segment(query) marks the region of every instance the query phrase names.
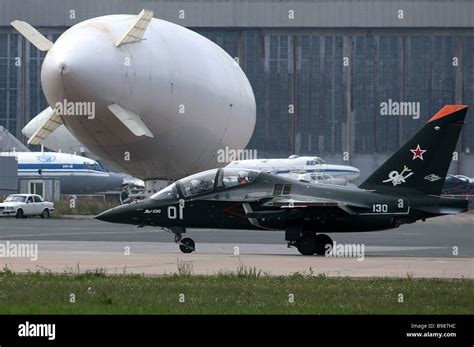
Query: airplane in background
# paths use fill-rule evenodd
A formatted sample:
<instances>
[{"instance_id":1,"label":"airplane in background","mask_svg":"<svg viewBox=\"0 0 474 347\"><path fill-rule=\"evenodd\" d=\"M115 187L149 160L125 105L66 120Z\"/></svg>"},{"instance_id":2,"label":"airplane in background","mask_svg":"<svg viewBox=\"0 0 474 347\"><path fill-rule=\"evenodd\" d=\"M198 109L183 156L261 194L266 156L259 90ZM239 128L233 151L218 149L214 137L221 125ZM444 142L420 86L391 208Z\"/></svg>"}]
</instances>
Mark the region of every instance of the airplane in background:
<instances>
[{"instance_id":1,"label":"airplane in background","mask_svg":"<svg viewBox=\"0 0 474 347\"><path fill-rule=\"evenodd\" d=\"M106 171L97 161L84 157L72 154L51 152L0 152L0 156L13 156L17 158L18 164L18 177L30 177L39 179L44 178L56 178L60 179L61 185L61 194L88 194L113 190L119 190L124 181L123 176L116 173Z\"/></svg>"},{"instance_id":2,"label":"airplane in background","mask_svg":"<svg viewBox=\"0 0 474 347\"><path fill-rule=\"evenodd\" d=\"M447 175L443 189L441 194L455 196L459 195L468 196L474 196L474 178L471 178L464 175Z\"/></svg>"},{"instance_id":3,"label":"airplane in background","mask_svg":"<svg viewBox=\"0 0 474 347\"><path fill-rule=\"evenodd\" d=\"M440 216L468 211L468 200L464 198L453 198L440 195L465 118L468 107L463 105L446 105L436 114L408 141L358 187L308 184L259 171L229 168L209 170L181 179L145 200L115 207L100 214L95 218L106 222L160 227L173 233L181 251L187 254L195 250L195 242L190 238L181 238L188 228L200 228L284 230L289 247L295 246L302 255L324 255L333 247L333 240L325 233L378 231L395 228L401 225Z\"/></svg>"},{"instance_id":4,"label":"airplane in background","mask_svg":"<svg viewBox=\"0 0 474 347\"><path fill-rule=\"evenodd\" d=\"M231 168L250 169L283 176L292 179L314 183L319 183L344 185L357 179L360 175L359 169L351 166L337 165L327 164L321 157L292 155L288 158L282 159L263 159L241 160L233 161L227 165L227 168Z\"/></svg>"}]
</instances>

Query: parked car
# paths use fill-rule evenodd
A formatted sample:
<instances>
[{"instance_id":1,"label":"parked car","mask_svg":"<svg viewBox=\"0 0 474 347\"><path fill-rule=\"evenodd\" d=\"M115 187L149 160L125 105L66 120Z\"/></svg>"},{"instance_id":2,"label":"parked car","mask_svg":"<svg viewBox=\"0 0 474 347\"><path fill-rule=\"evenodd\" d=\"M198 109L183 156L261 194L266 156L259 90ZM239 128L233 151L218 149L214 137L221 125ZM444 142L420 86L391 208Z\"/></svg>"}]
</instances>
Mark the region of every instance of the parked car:
<instances>
[{"instance_id":1,"label":"parked car","mask_svg":"<svg viewBox=\"0 0 474 347\"><path fill-rule=\"evenodd\" d=\"M54 203L46 201L39 195L33 194L12 194L7 197L3 203L0 203L0 215L7 216L13 216L13 215L17 218L24 218L28 216L34 216L36 215L42 218L49 218L51 214L54 210Z\"/></svg>"}]
</instances>

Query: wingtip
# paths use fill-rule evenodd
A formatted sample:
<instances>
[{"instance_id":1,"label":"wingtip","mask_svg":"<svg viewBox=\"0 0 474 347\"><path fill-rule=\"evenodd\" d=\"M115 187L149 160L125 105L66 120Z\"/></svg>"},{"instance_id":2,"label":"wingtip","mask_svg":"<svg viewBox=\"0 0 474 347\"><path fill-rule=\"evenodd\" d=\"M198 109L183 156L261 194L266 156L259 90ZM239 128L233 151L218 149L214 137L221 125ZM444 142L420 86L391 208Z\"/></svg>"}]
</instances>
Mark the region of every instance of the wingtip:
<instances>
[{"instance_id":1,"label":"wingtip","mask_svg":"<svg viewBox=\"0 0 474 347\"><path fill-rule=\"evenodd\" d=\"M455 113L461 110L466 109L469 107L466 105L445 105L427 122L431 122L437 120Z\"/></svg>"}]
</instances>

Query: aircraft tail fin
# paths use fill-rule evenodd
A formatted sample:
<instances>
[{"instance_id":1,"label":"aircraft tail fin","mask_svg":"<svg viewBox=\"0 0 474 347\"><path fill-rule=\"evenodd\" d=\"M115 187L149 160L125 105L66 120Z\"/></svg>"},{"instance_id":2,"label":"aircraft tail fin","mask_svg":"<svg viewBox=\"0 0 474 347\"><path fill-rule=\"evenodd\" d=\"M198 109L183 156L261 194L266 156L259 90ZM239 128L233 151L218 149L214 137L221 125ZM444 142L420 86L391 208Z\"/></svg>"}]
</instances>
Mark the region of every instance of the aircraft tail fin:
<instances>
[{"instance_id":1,"label":"aircraft tail fin","mask_svg":"<svg viewBox=\"0 0 474 347\"><path fill-rule=\"evenodd\" d=\"M433 116L423 128L419 131L360 185L360 188L389 193L400 192L439 195L442 189L464 121L468 107L464 105L446 105Z\"/></svg>"}]
</instances>

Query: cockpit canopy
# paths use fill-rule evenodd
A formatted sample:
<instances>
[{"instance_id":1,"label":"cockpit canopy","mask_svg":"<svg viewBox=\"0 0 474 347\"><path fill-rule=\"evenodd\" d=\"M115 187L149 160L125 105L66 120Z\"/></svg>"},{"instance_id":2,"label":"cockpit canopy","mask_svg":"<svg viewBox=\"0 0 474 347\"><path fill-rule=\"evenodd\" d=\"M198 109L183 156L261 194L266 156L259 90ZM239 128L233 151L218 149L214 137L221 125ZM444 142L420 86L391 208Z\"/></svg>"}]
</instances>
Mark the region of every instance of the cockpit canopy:
<instances>
[{"instance_id":1,"label":"cockpit canopy","mask_svg":"<svg viewBox=\"0 0 474 347\"><path fill-rule=\"evenodd\" d=\"M184 178L178 181L182 192L185 198L190 196L212 192L214 189L216 174L218 170L216 169L201 172Z\"/></svg>"},{"instance_id":2,"label":"cockpit canopy","mask_svg":"<svg viewBox=\"0 0 474 347\"><path fill-rule=\"evenodd\" d=\"M325 162L322 158L318 157L314 157L314 159L310 160L309 159L306 163L306 165L311 166L316 165L320 165L325 164Z\"/></svg>"},{"instance_id":3,"label":"cockpit canopy","mask_svg":"<svg viewBox=\"0 0 474 347\"><path fill-rule=\"evenodd\" d=\"M174 183L154 194L150 197L151 199L156 200L162 200L179 199L180 197L177 190L176 183Z\"/></svg>"},{"instance_id":4,"label":"cockpit canopy","mask_svg":"<svg viewBox=\"0 0 474 347\"><path fill-rule=\"evenodd\" d=\"M232 187L238 185L249 184L253 183L260 172L255 170L225 168L221 169L213 169L198 173L184 178L154 194L151 198L155 200L187 198L192 196L204 194Z\"/></svg>"}]
</instances>

